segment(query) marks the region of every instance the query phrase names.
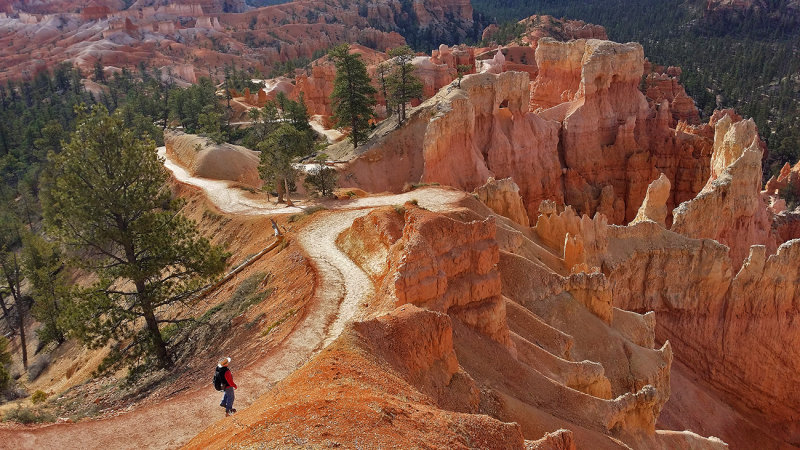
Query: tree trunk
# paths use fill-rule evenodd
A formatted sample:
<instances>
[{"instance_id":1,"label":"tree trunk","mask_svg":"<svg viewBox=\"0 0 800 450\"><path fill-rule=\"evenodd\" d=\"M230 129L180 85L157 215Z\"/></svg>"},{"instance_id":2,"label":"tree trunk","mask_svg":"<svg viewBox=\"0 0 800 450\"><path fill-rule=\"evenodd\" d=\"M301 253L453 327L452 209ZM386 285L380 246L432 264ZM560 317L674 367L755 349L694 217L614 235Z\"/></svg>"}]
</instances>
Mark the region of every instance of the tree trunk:
<instances>
[{"instance_id":1,"label":"tree trunk","mask_svg":"<svg viewBox=\"0 0 800 450\"><path fill-rule=\"evenodd\" d=\"M172 366L172 361L168 354L167 349L160 332L153 308L149 299L142 294L145 290L144 282L138 280L135 285L146 323L146 327L150 338L153 350L154 351L160 367L164 368L168 368Z\"/></svg>"},{"instance_id":2,"label":"tree trunk","mask_svg":"<svg viewBox=\"0 0 800 450\"><path fill-rule=\"evenodd\" d=\"M284 178L285 189L286 193L286 200L287 206L294 206L293 203L290 198L290 193L288 185L288 179L286 178Z\"/></svg>"},{"instance_id":3,"label":"tree trunk","mask_svg":"<svg viewBox=\"0 0 800 450\"><path fill-rule=\"evenodd\" d=\"M153 312L149 307L144 312L148 332L150 336L154 351L159 363L159 366L163 368L168 368L172 366L172 361L168 354L166 346L160 333L157 321Z\"/></svg>"},{"instance_id":4,"label":"tree trunk","mask_svg":"<svg viewBox=\"0 0 800 450\"><path fill-rule=\"evenodd\" d=\"M24 319L25 317L25 308L24 301L20 295L16 301L17 319L20 336L20 341L22 357L23 366L26 372L28 368L27 345L26 340Z\"/></svg>"},{"instance_id":5,"label":"tree trunk","mask_svg":"<svg viewBox=\"0 0 800 450\"><path fill-rule=\"evenodd\" d=\"M276 184L277 201L275 202L279 204L283 202L284 186L284 184L279 181Z\"/></svg>"}]
</instances>

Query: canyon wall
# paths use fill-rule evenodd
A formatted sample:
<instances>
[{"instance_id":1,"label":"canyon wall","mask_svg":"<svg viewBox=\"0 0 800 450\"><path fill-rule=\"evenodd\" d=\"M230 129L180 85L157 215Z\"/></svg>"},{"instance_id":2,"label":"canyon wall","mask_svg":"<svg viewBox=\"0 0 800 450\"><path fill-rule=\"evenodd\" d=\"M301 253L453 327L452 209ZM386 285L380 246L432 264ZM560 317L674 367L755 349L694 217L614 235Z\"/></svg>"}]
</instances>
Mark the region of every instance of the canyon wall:
<instances>
[{"instance_id":1,"label":"canyon wall","mask_svg":"<svg viewBox=\"0 0 800 450\"><path fill-rule=\"evenodd\" d=\"M538 41L536 51L537 77L531 81L526 72L481 73L465 77L459 88L451 84L414 110L403 128L424 129L422 140L395 142L402 133L379 132L359 151L360 155L343 170L352 184L373 191L400 191L405 183L435 182L470 191L484 184L489 177L512 178L517 183L531 223L535 222L539 205L544 199L572 205L579 214L603 213L614 223L627 223L634 219L646 195L648 184L663 173L673 184L665 203L669 211L681 202L693 198L708 180L713 138L710 125L693 126L681 121L672 129L673 117L668 99L652 107L638 88L644 69L642 46L594 40L560 42L545 37ZM410 172L402 169L409 165L397 158L418 161ZM375 177L371 173L387 173L390 167L395 174L391 178Z\"/></svg>"}]
</instances>

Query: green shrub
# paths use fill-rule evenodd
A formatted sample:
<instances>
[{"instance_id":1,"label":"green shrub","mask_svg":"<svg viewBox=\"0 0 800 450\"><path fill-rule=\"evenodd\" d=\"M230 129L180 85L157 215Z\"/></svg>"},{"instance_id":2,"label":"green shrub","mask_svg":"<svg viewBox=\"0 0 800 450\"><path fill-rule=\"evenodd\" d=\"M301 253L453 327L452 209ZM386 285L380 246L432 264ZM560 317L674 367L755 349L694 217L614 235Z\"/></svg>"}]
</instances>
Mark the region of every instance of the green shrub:
<instances>
[{"instance_id":1,"label":"green shrub","mask_svg":"<svg viewBox=\"0 0 800 450\"><path fill-rule=\"evenodd\" d=\"M234 315L244 312L252 306L266 299L274 289L270 288L263 290L258 289L262 282L269 282L271 275L259 272L250 276L240 283L228 302Z\"/></svg>"},{"instance_id":2,"label":"green shrub","mask_svg":"<svg viewBox=\"0 0 800 450\"><path fill-rule=\"evenodd\" d=\"M32 394L31 399L32 403L35 405L43 402L47 400L48 394L41 390L37 390Z\"/></svg>"}]
</instances>

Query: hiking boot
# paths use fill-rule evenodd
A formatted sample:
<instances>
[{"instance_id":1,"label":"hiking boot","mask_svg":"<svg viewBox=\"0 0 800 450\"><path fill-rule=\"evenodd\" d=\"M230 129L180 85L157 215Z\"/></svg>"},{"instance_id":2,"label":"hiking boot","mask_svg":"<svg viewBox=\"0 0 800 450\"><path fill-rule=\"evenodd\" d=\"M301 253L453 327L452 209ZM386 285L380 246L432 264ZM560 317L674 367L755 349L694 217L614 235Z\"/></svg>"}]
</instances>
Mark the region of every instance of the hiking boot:
<instances>
[{"instance_id":1,"label":"hiking boot","mask_svg":"<svg viewBox=\"0 0 800 450\"><path fill-rule=\"evenodd\" d=\"M225 416L227 417L231 415L231 411L226 410Z\"/></svg>"},{"instance_id":2,"label":"hiking boot","mask_svg":"<svg viewBox=\"0 0 800 450\"><path fill-rule=\"evenodd\" d=\"M230 411L232 413L236 413L237 411L237 410L232 408Z\"/></svg>"}]
</instances>

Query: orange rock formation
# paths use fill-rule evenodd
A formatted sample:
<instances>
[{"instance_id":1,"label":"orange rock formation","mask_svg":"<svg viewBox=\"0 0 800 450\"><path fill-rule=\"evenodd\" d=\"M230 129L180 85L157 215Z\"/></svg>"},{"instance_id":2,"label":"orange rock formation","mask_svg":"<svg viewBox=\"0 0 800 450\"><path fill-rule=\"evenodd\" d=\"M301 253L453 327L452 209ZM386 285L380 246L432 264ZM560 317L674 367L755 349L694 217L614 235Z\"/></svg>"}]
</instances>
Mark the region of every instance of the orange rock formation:
<instances>
[{"instance_id":1,"label":"orange rock formation","mask_svg":"<svg viewBox=\"0 0 800 450\"><path fill-rule=\"evenodd\" d=\"M647 186L663 172L673 186L666 203L668 209L695 196L706 183L713 139L708 125L694 127L681 122L673 129L669 101L652 108L638 88L644 68L643 49L637 44L617 44L605 41L580 40L564 43L545 38L539 41L536 53L538 75L529 83L529 74L519 72L487 73L465 77L460 90L450 85L416 109L405 126L409 132L377 133L346 170L353 185L376 191L399 191L406 182L437 182L468 190L481 186L490 177L511 177L518 185L531 222L535 221L539 203L546 199L573 205L579 213L603 212L614 223L625 223L634 219L647 191Z\"/></svg>"},{"instance_id":2,"label":"orange rock formation","mask_svg":"<svg viewBox=\"0 0 800 450\"><path fill-rule=\"evenodd\" d=\"M406 204L404 217L392 208L378 209L360 218L340 236L339 244L382 286L369 304L375 318L352 324L332 346L231 422L223 421L198 436L188 447L217 447L268 440L275 443L294 435L313 445L333 442L347 446L356 442L369 446L413 445L423 438L427 445L453 447L469 442L489 448L620 448L625 445L652 448L725 448L719 440L702 438L694 434L656 430L655 421L669 394L669 371L673 356L669 343L655 349L653 314L643 316L612 307L612 288L604 273L559 275L534 255L548 253L505 218L492 219L490 210L468 197L463 209L451 212L449 217Z\"/></svg>"},{"instance_id":3,"label":"orange rock formation","mask_svg":"<svg viewBox=\"0 0 800 450\"><path fill-rule=\"evenodd\" d=\"M336 0L316 0L308 2L293 2L246 11L244 0L192 0L173 2L139 0L126 10L123 2L94 3L85 7L68 2L50 2L46 5L17 5L23 9L3 21L3 34L0 38L0 60L6 70L0 73L0 80L24 78L65 61L73 62L86 73L91 73L94 63L99 61L108 68L135 67L142 61L153 67L168 69L183 65L192 67L191 76L184 77L185 69L173 71L173 76L191 83L200 75L222 79L224 67L233 64L241 68L255 68L267 74L272 64L300 58L311 58L315 53L343 42L362 42L373 48L383 50L405 44L398 23L413 26L443 40L461 40L472 26L472 9L468 0L415 0L411 16L398 0L384 1L372 0L363 5L367 11L366 16L360 15L362 5ZM14 4L6 8L16 13Z\"/></svg>"}]
</instances>

